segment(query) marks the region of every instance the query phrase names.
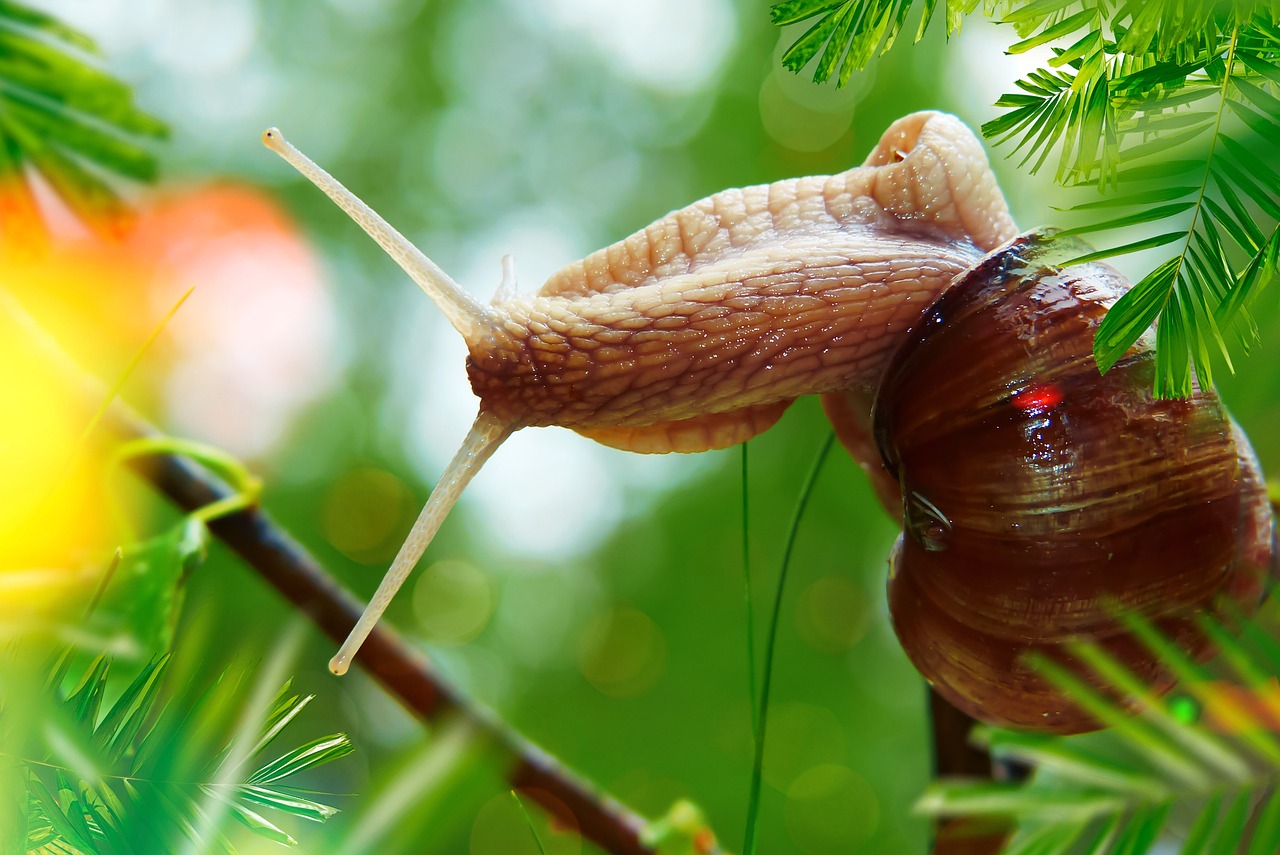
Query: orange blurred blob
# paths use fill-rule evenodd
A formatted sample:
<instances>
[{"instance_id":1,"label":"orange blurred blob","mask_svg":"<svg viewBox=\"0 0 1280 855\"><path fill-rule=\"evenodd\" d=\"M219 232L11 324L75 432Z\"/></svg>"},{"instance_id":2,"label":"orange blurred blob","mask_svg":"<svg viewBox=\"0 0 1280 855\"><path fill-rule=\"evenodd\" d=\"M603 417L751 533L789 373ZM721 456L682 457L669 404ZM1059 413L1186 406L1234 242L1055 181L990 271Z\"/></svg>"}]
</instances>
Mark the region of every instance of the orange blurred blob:
<instances>
[{"instance_id":1,"label":"orange blurred blob","mask_svg":"<svg viewBox=\"0 0 1280 855\"><path fill-rule=\"evenodd\" d=\"M41 598L39 579L53 592L89 560L102 564L123 535L108 524L115 512L106 491L108 447L79 439L99 403L12 311L14 300L81 366L109 387L118 380L134 355L188 288L196 289L124 385L121 395L172 433L204 440L245 456L261 455L280 437L294 413L332 380L332 306L313 255L292 223L266 194L250 187L222 184L159 192L141 201L130 221L79 225L53 200L40 199L38 212L26 187L0 189L0 290L0 335L0 610L30 608Z\"/></svg>"},{"instance_id":2,"label":"orange blurred blob","mask_svg":"<svg viewBox=\"0 0 1280 855\"><path fill-rule=\"evenodd\" d=\"M226 183L162 192L141 202L129 224L115 223L108 229L68 229L42 249L30 242L5 245L6 285L84 366L105 380L111 380L157 323L190 286L197 289L129 385L129 400L152 416L168 421L177 433L205 440L245 456L261 456L275 443L292 412L332 380L333 309L313 255L293 224L269 196L253 188Z\"/></svg>"},{"instance_id":3,"label":"orange blurred blob","mask_svg":"<svg viewBox=\"0 0 1280 855\"><path fill-rule=\"evenodd\" d=\"M1211 682L1200 688L1205 720L1209 727L1219 732L1236 734L1245 733L1261 727L1273 732L1280 732L1280 682L1274 676L1259 688L1252 688L1221 681Z\"/></svg>"}]
</instances>

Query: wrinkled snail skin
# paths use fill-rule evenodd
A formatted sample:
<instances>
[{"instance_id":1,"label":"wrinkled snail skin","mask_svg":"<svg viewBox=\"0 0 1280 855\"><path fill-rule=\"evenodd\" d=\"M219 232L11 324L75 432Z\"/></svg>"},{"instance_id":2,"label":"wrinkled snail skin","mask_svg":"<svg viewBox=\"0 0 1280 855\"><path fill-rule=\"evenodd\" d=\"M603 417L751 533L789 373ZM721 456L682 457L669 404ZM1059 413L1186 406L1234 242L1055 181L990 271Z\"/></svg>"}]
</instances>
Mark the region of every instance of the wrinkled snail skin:
<instances>
[{"instance_id":1,"label":"wrinkled snail skin","mask_svg":"<svg viewBox=\"0 0 1280 855\"><path fill-rule=\"evenodd\" d=\"M495 302L483 307L389 225L272 129L263 139L343 207L435 301L468 344L467 368L480 412L365 612L329 667L342 674L470 479L512 431L557 424L612 446L639 452L690 452L735 445L771 427L794 398L818 393L843 444L867 472L886 508L905 523L891 561L890 609L907 653L938 692L965 711L985 721L1068 731L1095 726L1026 666L1028 649L1059 657L1071 638L1095 636L1143 676L1161 681L1154 659L1114 625L1115 608L1138 610L1194 653L1204 652L1193 618L1226 596L1247 611L1256 604L1272 554L1271 518L1253 452L1210 392L1179 403L1151 399L1152 354L1142 342L1101 379L1092 356L1093 331L1104 310L1129 286L1103 264L1057 271L1041 234L1019 236L978 139L958 118L918 112L893 123L862 166L843 173L724 191L669 214L641 231L557 272L536 294L517 294L510 262Z\"/></svg>"},{"instance_id":2,"label":"wrinkled snail skin","mask_svg":"<svg viewBox=\"0 0 1280 855\"><path fill-rule=\"evenodd\" d=\"M1029 651L1067 662L1066 644L1092 638L1149 684L1166 685L1157 657L1119 627L1120 611L1140 613L1192 655L1208 652L1194 619L1219 612L1225 600L1246 613L1257 605L1272 559L1271 511L1253 451L1212 392L1198 391L1186 401L1153 398L1154 354L1143 341L1103 377L1092 357L1094 333L1108 306L1129 286L1104 264L1057 269L1042 262L1050 244L1033 232L994 252L950 287L894 356L876 396L873 429L887 471L901 485L904 525L891 557L890 610L905 651L938 692L963 711L991 723L1072 733L1098 726L1029 666ZM1053 249L1067 258L1084 250L1058 244Z\"/></svg>"},{"instance_id":3,"label":"wrinkled snail skin","mask_svg":"<svg viewBox=\"0 0 1280 855\"><path fill-rule=\"evenodd\" d=\"M570 427L603 442L636 451L691 451L730 446L768 428L795 397L854 387L872 389L896 343L950 280L1015 231L979 143L962 123L948 115L926 113L903 118L886 133L864 166L833 176L808 177L723 192L672 213L634 235L556 273L536 295L516 297L496 307L506 336L472 348L467 368L482 409L515 426L556 425Z\"/></svg>"}]
</instances>

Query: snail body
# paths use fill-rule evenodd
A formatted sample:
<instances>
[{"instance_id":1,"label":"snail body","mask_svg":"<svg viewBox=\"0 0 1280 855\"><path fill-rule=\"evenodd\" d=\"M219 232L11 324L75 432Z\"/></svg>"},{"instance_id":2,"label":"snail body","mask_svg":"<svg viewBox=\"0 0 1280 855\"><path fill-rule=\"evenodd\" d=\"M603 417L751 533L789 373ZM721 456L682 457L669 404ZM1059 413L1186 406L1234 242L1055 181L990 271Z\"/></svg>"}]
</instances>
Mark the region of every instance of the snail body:
<instances>
[{"instance_id":1,"label":"snail body","mask_svg":"<svg viewBox=\"0 0 1280 855\"><path fill-rule=\"evenodd\" d=\"M945 339L937 321L972 316L965 293L987 291L998 270L1028 270L1030 239L1020 239L979 142L957 118L937 113L917 113L894 122L863 165L835 176L808 177L720 193L667 215L645 229L554 274L537 294L515 294L513 265L504 259L504 283L493 305L481 306L399 234L271 129L263 139L348 211L434 299L468 344L467 369L480 406L476 422L444 474L364 615L330 666L341 674L473 474L512 431L531 426L562 425L611 446L642 452L696 451L732 446L771 427L794 398L819 393L843 443L867 470L888 508L903 508L907 528L895 552L891 591L896 625L914 661L943 694L982 719L1071 728L1062 699L1013 681L1009 691L984 691L982 680L1009 681L1006 666L1039 638L1014 626L993 646L968 642L988 626L946 625L945 596L980 591L999 602L994 582L949 585L916 570L918 550L957 560L965 571L962 546L975 530L949 507L945 489L921 489L914 468L926 403L936 394L917 369ZM1214 477L1242 486L1211 491L1227 531L1214 530L1213 569L1179 604L1198 608L1226 591L1248 606L1270 557L1270 525L1255 508L1260 481L1252 454L1210 393L1185 405L1198 414L1187 428L1161 434L1150 448L1179 457L1181 440L1213 435ZM1043 539L1070 517L1049 495L1063 489L1062 502L1087 498L1069 477L1043 484L1033 502L1010 497L1007 514L1037 517L1014 525L1001 507L988 511L984 522L1002 560L1024 561L1026 548L1002 540L1021 531ZM1035 374L1013 370L983 389L978 407L1008 404L1037 383L1078 390L1043 365L1037 345ZM1068 547L1037 540L1037 558L1007 596L1038 597L1036 573L1058 580L1055 552ZM1124 289L1109 269L1099 267L1079 284L1090 319ZM1038 327L1036 308L1060 309L1067 298L1037 291L1029 302L991 304L990 312ZM1028 455L1047 469L1093 461L1055 443L1075 437L1044 434L1044 451ZM1069 363L1097 381L1089 323L1064 323L1088 341L1069 351ZM1152 416L1132 419L1161 431L1178 404L1157 401ZM1084 572L1083 578L1112 577L1125 557L1109 545L1111 566ZM1044 608L1066 612L1063 583L1048 590ZM1073 396L1066 421L1040 416L1075 429L1086 406ZM943 364L948 381L992 367ZM941 614L916 626L905 615L923 604ZM1078 596L1097 612L1108 587ZM1008 617L1034 624L1037 604ZM1095 624L1067 621L1066 634L1089 632ZM958 452L957 484L963 483L969 459ZM1119 451L1104 462L1119 471L1128 465ZM1010 719L1000 709L1034 697ZM1119 600L1143 609L1153 598L1145 596ZM1112 370L1131 385L1145 370L1129 372ZM897 403L908 394L922 394L923 404ZM984 609L972 600L961 603L960 613ZM1037 399L1046 412L1061 405L1050 398ZM1124 492L1127 474L1108 483ZM989 470L973 470L1002 486ZM1139 463L1133 477L1152 474ZM954 643L942 630L965 636Z\"/></svg>"}]
</instances>

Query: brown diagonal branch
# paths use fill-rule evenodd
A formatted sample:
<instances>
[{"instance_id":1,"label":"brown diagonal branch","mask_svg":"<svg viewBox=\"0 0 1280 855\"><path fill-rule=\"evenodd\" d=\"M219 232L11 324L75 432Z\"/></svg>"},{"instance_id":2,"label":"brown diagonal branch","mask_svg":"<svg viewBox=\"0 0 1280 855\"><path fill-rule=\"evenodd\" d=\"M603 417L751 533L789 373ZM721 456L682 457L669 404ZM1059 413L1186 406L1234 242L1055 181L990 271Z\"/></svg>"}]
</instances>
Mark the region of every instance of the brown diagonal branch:
<instances>
[{"instance_id":1,"label":"brown diagonal branch","mask_svg":"<svg viewBox=\"0 0 1280 855\"><path fill-rule=\"evenodd\" d=\"M413 712L427 720L455 707L497 738L512 758L507 776L512 785L555 814L570 809L574 816L557 816L566 827L577 827L583 836L613 855L650 855L654 851L640 841L644 820L567 771L553 759L487 716L472 708L433 671L428 661L384 623L374 630L355 661ZM327 573L315 559L257 507L215 519L208 528L335 642L342 642L358 619L364 605ZM183 511L192 511L228 497L229 490L190 461L170 455L137 457L129 465ZM108 415L109 428L123 439L157 436L158 432L117 405Z\"/></svg>"},{"instance_id":2,"label":"brown diagonal branch","mask_svg":"<svg viewBox=\"0 0 1280 855\"><path fill-rule=\"evenodd\" d=\"M369 637L355 661L416 715L429 720L455 708L493 736L509 754L508 782L610 855L654 855L655 850L640 841L646 821L563 768L556 760L470 705L433 671L428 661L383 623ZM363 605L261 509L254 507L212 520L208 528L336 643L347 637ZM183 511L190 512L230 497L232 490L201 467L176 455L160 454L131 458L128 465ZM0 332L20 336L51 364L59 367L71 388L82 388L86 409L91 409L107 395L103 387L84 373L7 292L0 288ZM161 433L123 404L114 403L103 412L99 429L119 441L162 437Z\"/></svg>"}]
</instances>

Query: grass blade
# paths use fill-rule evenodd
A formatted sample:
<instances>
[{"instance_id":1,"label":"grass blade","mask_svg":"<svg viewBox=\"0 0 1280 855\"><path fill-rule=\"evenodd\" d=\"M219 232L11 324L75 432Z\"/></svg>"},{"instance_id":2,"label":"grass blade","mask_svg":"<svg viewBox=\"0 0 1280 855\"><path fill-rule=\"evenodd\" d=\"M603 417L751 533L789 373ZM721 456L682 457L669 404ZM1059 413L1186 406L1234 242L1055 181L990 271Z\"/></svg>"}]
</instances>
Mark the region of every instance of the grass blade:
<instances>
[{"instance_id":1,"label":"grass blade","mask_svg":"<svg viewBox=\"0 0 1280 855\"><path fill-rule=\"evenodd\" d=\"M755 855L757 839L759 802L762 779L762 771L777 630L790 560L800 522L826 458L836 437L832 431L827 436L802 487L786 537L768 631L766 636L764 652L765 657L759 702L759 737L756 743L749 793L746 830L744 837L743 855Z\"/></svg>"},{"instance_id":2,"label":"grass blade","mask_svg":"<svg viewBox=\"0 0 1280 855\"><path fill-rule=\"evenodd\" d=\"M751 583L750 556L750 525L749 502L748 458L749 442L744 442L740 445L741 457L742 506L741 512L742 534L742 561L745 607L745 623L747 656L748 704L750 710L753 747L759 742L759 716L757 708L755 622Z\"/></svg>"},{"instance_id":3,"label":"grass blade","mask_svg":"<svg viewBox=\"0 0 1280 855\"><path fill-rule=\"evenodd\" d=\"M511 794L525 820L527 825L541 855L546 855L546 850L527 810L515 790L511 790Z\"/></svg>"}]
</instances>

